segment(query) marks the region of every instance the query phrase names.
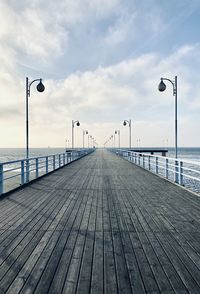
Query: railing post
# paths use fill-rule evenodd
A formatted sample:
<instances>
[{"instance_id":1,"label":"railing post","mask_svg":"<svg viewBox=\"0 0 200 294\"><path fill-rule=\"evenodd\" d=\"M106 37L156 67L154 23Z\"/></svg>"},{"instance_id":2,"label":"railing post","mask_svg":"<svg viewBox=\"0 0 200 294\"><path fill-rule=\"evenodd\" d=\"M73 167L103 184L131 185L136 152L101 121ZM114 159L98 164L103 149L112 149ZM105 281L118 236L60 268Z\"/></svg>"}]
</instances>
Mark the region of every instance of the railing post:
<instances>
[{"instance_id":1,"label":"railing post","mask_svg":"<svg viewBox=\"0 0 200 294\"><path fill-rule=\"evenodd\" d=\"M156 155L156 174L158 174L158 157Z\"/></svg>"},{"instance_id":2,"label":"railing post","mask_svg":"<svg viewBox=\"0 0 200 294\"><path fill-rule=\"evenodd\" d=\"M65 154L63 152L63 167L65 164Z\"/></svg>"},{"instance_id":3,"label":"railing post","mask_svg":"<svg viewBox=\"0 0 200 294\"><path fill-rule=\"evenodd\" d=\"M151 170L151 156L148 156L148 169Z\"/></svg>"},{"instance_id":4,"label":"railing post","mask_svg":"<svg viewBox=\"0 0 200 294\"><path fill-rule=\"evenodd\" d=\"M39 161L37 157L36 159L36 178L38 178L39 174Z\"/></svg>"},{"instance_id":5,"label":"railing post","mask_svg":"<svg viewBox=\"0 0 200 294\"><path fill-rule=\"evenodd\" d=\"M131 150L131 162L133 162L133 152Z\"/></svg>"},{"instance_id":6,"label":"railing post","mask_svg":"<svg viewBox=\"0 0 200 294\"><path fill-rule=\"evenodd\" d=\"M179 184L182 185L183 185L183 163L181 160L179 163Z\"/></svg>"},{"instance_id":7,"label":"railing post","mask_svg":"<svg viewBox=\"0 0 200 294\"><path fill-rule=\"evenodd\" d=\"M178 162L179 161L175 160L175 175L174 179L176 183L179 183L179 169Z\"/></svg>"},{"instance_id":8,"label":"railing post","mask_svg":"<svg viewBox=\"0 0 200 294\"><path fill-rule=\"evenodd\" d=\"M3 194L3 165L4 164L0 163L0 195Z\"/></svg>"},{"instance_id":9,"label":"railing post","mask_svg":"<svg viewBox=\"0 0 200 294\"><path fill-rule=\"evenodd\" d=\"M138 155L138 164L140 167L140 152Z\"/></svg>"},{"instance_id":10,"label":"railing post","mask_svg":"<svg viewBox=\"0 0 200 294\"><path fill-rule=\"evenodd\" d=\"M46 175L48 172L48 156L46 156Z\"/></svg>"},{"instance_id":11,"label":"railing post","mask_svg":"<svg viewBox=\"0 0 200 294\"><path fill-rule=\"evenodd\" d=\"M59 169L61 165L61 157L59 153Z\"/></svg>"},{"instance_id":12,"label":"railing post","mask_svg":"<svg viewBox=\"0 0 200 294\"><path fill-rule=\"evenodd\" d=\"M24 172L24 160L22 160L21 163L21 185L24 185L25 181Z\"/></svg>"},{"instance_id":13,"label":"railing post","mask_svg":"<svg viewBox=\"0 0 200 294\"><path fill-rule=\"evenodd\" d=\"M146 155L142 154L143 166L144 170L145 168L145 156Z\"/></svg>"},{"instance_id":14,"label":"railing post","mask_svg":"<svg viewBox=\"0 0 200 294\"><path fill-rule=\"evenodd\" d=\"M53 170L55 170L55 155L53 155Z\"/></svg>"},{"instance_id":15,"label":"railing post","mask_svg":"<svg viewBox=\"0 0 200 294\"><path fill-rule=\"evenodd\" d=\"M167 180L169 175L168 166L168 160L166 157L165 162L165 176Z\"/></svg>"},{"instance_id":16,"label":"railing post","mask_svg":"<svg viewBox=\"0 0 200 294\"><path fill-rule=\"evenodd\" d=\"M26 159L26 183L30 182L29 181L29 159Z\"/></svg>"}]
</instances>

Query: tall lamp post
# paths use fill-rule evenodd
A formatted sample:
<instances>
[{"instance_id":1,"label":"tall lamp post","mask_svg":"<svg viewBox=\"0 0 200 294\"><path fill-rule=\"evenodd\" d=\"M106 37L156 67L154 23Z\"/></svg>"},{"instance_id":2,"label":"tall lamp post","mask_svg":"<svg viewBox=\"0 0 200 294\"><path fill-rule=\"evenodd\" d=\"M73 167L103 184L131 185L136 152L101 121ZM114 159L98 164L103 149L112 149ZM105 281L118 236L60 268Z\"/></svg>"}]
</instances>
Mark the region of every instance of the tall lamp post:
<instances>
[{"instance_id":1,"label":"tall lamp post","mask_svg":"<svg viewBox=\"0 0 200 294\"><path fill-rule=\"evenodd\" d=\"M120 148L120 130L115 130L115 134L118 134L118 148Z\"/></svg>"},{"instance_id":2,"label":"tall lamp post","mask_svg":"<svg viewBox=\"0 0 200 294\"><path fill-rule=\"evenodd\" d=\"M66 139L66 151L69 147L69 141L70 140Z\"/></svg>"},{"instance_id":3,"label":"tall lamp post","mask_svg":"<svg viewBox=\"0 0 200 294\"><path fill-rule=\"evenodd\" d=\"M74 149L74 128L75 124L76 126L80 126L80 122L78 120L76 121L72 120L72 149Z\"/></svg>"},{"instance_id":4,"label":"tall lamp post","mask_svg":"<svg viewBox=\"0 0 200 294\"><path fill-rule=\"evenodd\" d=\"M113 144L114 149L115 147L115 140L116 142L115 137L115 132L113 136L112 135L113 139L114 143Z\"/></svg>"},{"instance_id":5,"label":"tall lamp post","mask_svg":"<svg viewBox=\"0 0 200 294\"><path fill-rule=\"evenodd\" d=\"M129 129L129 148L131 148L131 119L129 120L124 120L123 124L125 127L128 123Z\"/></svg>"},{"instance_id":6,"label":"tall lamp post","mask_svg":"<svg viewBox=\"0 0 200 294\"><path fill-rule=\"evenodd\" d=\"M87 130L85 131L84 129L83 132L83 149L85 145L85 133L87 136L88 132Z\"/></svg>"},{"instance_id":7,"label":"tall lamp post","mask_svg":"<svg viewBox=\"0 0 200 294\"><path fill-rule=\"evenodd\" d=\"M165 91L166 87L165 82L164 84L163 80L167 80L168 81L172 84L173 88L173 95L175 98L175 158L179 157L178 156L177 139L177 77L176 75L174 80L171 80L167 78L161 78L161 80L158 87L158 90L162 92Z\"/></svg>"},{"instance_id":8,"label":"tall lamp post","mask_svg":"<svg viewBox=\"0 0 200 294\"><path fill-rule=\"evenodd\" d=\"M43 85L41 77L40 79L34 79L33 81L29 81L29 79L30 78L26 77L26 158L29 158L29 114L28 109L29 111L28 102L28 98L30 97L31 91L31 86L34 82L39 81L38 85L36 87L38 92L43 92L45 89L44 85Z\"/></svg>"}]
</instances>

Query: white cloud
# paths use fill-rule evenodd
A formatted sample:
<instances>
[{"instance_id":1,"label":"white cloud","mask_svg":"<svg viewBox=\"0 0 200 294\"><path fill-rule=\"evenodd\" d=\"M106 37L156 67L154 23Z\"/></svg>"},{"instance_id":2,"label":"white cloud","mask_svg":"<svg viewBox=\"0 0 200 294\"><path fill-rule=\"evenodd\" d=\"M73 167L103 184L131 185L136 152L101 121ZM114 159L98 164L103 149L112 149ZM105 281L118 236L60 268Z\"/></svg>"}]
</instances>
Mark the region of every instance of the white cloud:
<instances>
[{"instance_id":1,"label":"white cloud","mask_svg":"<svg viewBox=\"0 0 200 294\"><path fill-rule=\"evenodd\" d=\"M86 128L99 138L100 143L120 127L123 120L131 118L134 122L133 131L133 139L140 138L145 145L160 145L162 140L168 139L173 142L173 127L174 103L171 86L167 83L167 90L163 93L159 93L157 89L160 77L164 76L172 79L178 74L178 95L180 127L185 126L181 121L187 121L187 133L192 127L200 109L198 86L200 82L198 71L200 62L200 44L187 44L176 48L174 53L163 54L156 51L127 58L127 52L134 51L135 47L130 47L138 41L153 35L157 36L159 32L159 25L163 27L164 21L161 14L161 9L150 8L141 15L144 6L137 7L133 1L126 7L121 0L103 1L62 0L58 2L51 0L35 1L2 1L0 4L0 61L1 65L0 76L1 97L0 102L0 118L2 130L2 134L12 133L11 126L16 126L13 135L13 147L17 144L24 145L25 88L24 70L18 64L27 64L27 68L33 66L37 69L29 75L35 78L35 72L40 76L40 69L51 67L54 73L55 64L58 60L57 70L62 70L62 79L49 78L44 81L46 89L44 93L39 94L35 89L36 83L32 85L29 102L30 110L30 130L32 146L47 145L58 146L65 142L66 132L70 137L71 119L80 119L82 128L76 128L77 142L80 146L82 141L81 129ZM77 62L77 68L81 67L84 62L87 70L75 71L69 75L63 74L70 64ZM122 143L127 141L128 128L122 128ZM4 146L12 144L5 136ZM197 144L197 138L190 138ZM129 50L123 49L127 46Z\"/></svg>"}]
</instances>

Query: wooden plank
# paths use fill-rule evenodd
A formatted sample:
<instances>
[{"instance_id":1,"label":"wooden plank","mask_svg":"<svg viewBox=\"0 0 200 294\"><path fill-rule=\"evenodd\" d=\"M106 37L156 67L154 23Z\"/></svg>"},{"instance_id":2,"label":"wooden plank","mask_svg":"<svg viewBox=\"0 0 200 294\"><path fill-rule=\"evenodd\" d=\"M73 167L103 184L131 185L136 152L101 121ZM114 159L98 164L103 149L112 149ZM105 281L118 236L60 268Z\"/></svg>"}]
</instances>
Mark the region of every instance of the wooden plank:
<instances>
[{"instance_id":1,"label":"wooden plank","mask_svg":"<svg viewBox=\"0 0 200 294\"><path fill-rule=\"evenodd\" d=\"M105 294L111 294L118 293L117 279L115 266L114 251L113 252L112 238L111 231L104 231L104 276L104 288Z\"/></svg>"},{"instance_id":2,"label":"wooden plank","mask_svg":"<svg viewBox=\"0 0 200 294\"><path fill-rule=\"evenodd\" d=\"M71 260L74 248L76 245L79 230L81 222L83 218L84 213L88 197L88 194L85 193L85 191L82 191L84 196L80 197L81 195L80 193L78 199L82 198L76 215L74 221L73 225L68 238L61 256L53 278L52 281L49 291L49 293L61 293L64 286L65 281ZM51 270L50 262L48 265L50 269ZM57 251L60 249L56 248L55 250ZM62 233L65 234L65 232ZM84 205L82 204L85 203Z\"/></svg>"},{"instance_id":3,"label":"wooden plank","mask_svg":"<svg viewBox=\"0 0 200 294\"><path fill-rule=\"evenodd\" d=\"M173 245L172 247L168 241L168 238L165 236L168 234L164 233L166 234L156 234L156 235L162 244L163 247L171 262L175 268L177 272L181 278L187 289L193 293L197 293L199 292L199 288L197 283L196 282L193 277L193 274L189 272L176 252L177 248L174 250Z\"/></svg>"},{"instance_id":4,"label":"wooden plank","mask_svg":"<svg viewBox=\"0 0 200 294\"><path fill-rule=\"evenodd\" d=\"M74 249L72 257L67 274L65 282L63 289L63 293L75 293L78 283L79 276L81 263L82 261L86 239L88 224L90 216L91 204L91 199L89 196L85 208L83 217L81 221L80 228L78 232L78 235L76 243Z\"/></svg>"},{"instance_id":5,"label":"wooden plank","mask_svg":"<svg viewBox=\"0 0 200 294\"><path fill-rule=\"evenodd\" d=\"M0 202L0 292L15 293L89 293L93 294L138 293L200 293L200 251L199 247L200 237L199 224L200 200L192 194L175 186L115 155L104 151L99 150L93 154L78 161L41 179L27 187L10 195L8 199L4 198Z\"/></svg>"},{"instance_id":6,"label":"wooden plank","mask_svg":"<svg viewBox=\"0 0 200 294\"><path fill-rule=\"evenodd\" d=\"M84 199L84 192L81 196L80 193L77 198L77 202L75 202L71 211L70 214L65 214L63 219L61 220L66 224L63 226L63 230L59 231L60 233L58 241L52 251L52 253L49 260L47 255L47 259L48 263L45 264L44 262L40 265L44 270L40 280L35 291L35 293L41 293L41 291L43 291L48 292L49 288L54 277L57 269L57 267L61 265L59 262L64 257L63 253L67 243L72 230L73 225L78 214L83 213L79 209L83 199ZM66 262L64 266L65 268L66 266Z\"/></svg>"}]
</instances>

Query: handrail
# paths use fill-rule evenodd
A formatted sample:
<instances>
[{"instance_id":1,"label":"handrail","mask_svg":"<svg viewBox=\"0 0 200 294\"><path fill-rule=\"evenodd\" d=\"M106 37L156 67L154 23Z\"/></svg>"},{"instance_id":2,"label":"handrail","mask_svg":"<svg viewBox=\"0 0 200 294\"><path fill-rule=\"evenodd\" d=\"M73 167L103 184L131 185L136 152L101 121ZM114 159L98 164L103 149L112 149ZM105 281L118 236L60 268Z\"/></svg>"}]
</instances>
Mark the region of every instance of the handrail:
<instances>
[{"instance_id":1,"label":"handrail","mask_svg":"<svg viewBox=\"0 0 200 294\"><path fill-rule=\"evenodd\" d=\"M4 162L0 162L0 195L1 195L18 187L30 182L35 179L41 176L58 169L70 163L71 162L76 160L94 151L94 148L88 148L86 149L76 149L68 151L64 153L54 154L35 157L21 159Z\"/></svg>"},{"instance_id":2,"label":"handrail","mask_svg":"<svg viewBox=\"0 0 200 294\"><path fill-rule=\"evenodd\" d=\"M195 162L182 159L178 158L174 158L149 154L145 153L137 152L126 149L111 148L107 149L123 157L134 164L138 165L147 170L165 178L182 186L186 187L192 191L200 194L200 162Z\"/></svg>"}]
</instances>

